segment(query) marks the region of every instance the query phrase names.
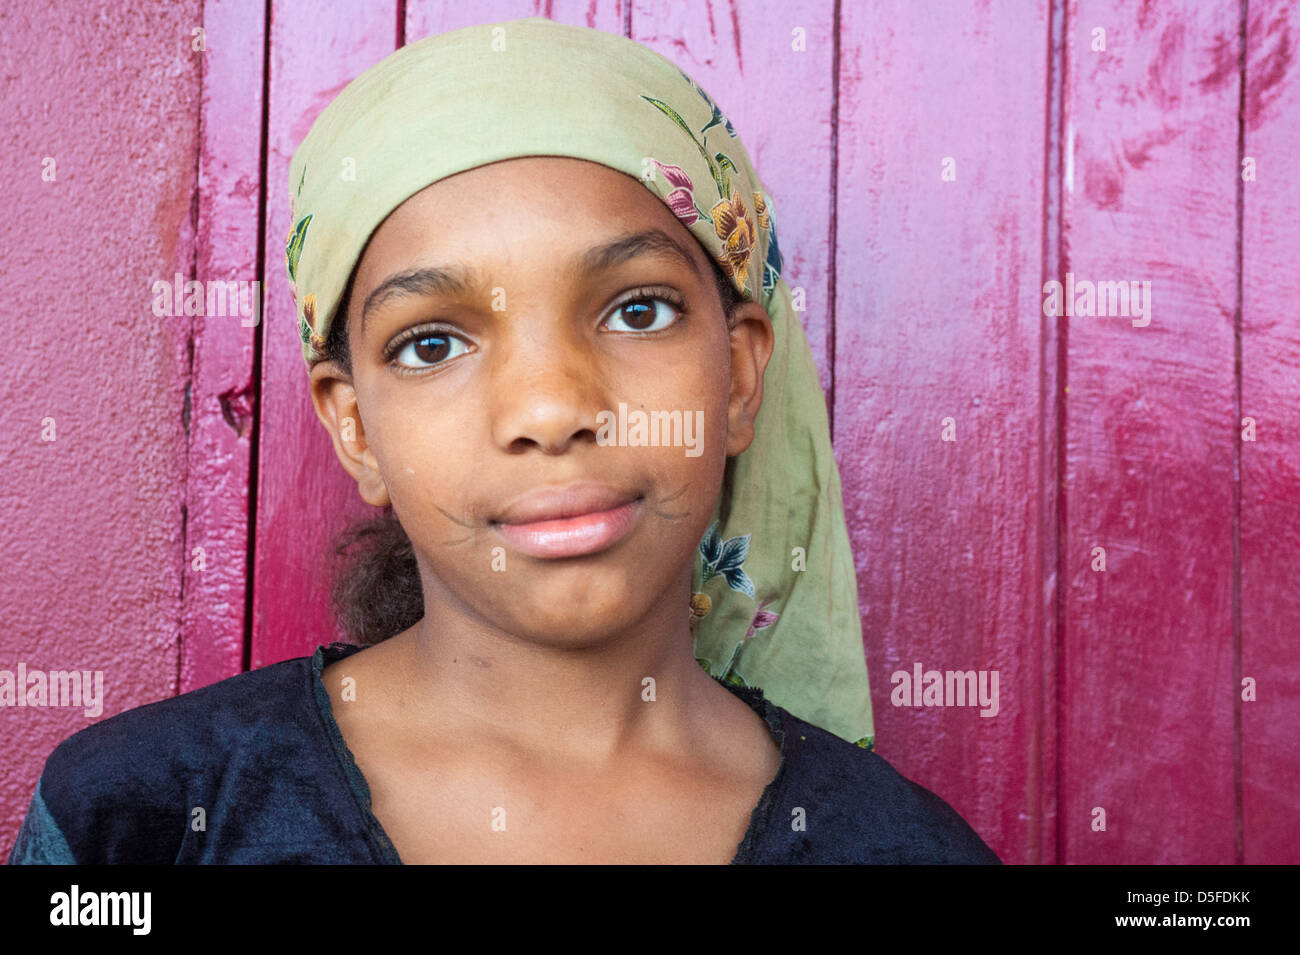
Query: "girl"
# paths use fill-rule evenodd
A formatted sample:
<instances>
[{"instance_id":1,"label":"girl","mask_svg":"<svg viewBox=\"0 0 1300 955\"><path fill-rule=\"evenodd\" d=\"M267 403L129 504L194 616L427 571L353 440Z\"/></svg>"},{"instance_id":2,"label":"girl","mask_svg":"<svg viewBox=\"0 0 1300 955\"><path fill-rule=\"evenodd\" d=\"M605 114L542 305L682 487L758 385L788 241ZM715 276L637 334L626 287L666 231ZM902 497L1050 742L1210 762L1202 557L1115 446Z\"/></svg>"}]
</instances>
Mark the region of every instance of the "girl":
<instances>
[{"instance_id":1,"label":"girl","mask_svg":"<svg viewBox=\"0 0 1300 955\"><path fill-rule=\"evenodd\" d=\"M290 163L293 216L286 257L316 412L361 496L385 515L352 536L370 545L335 589L341 619L354 644L338 644L105 720L62 743L46 764L11 862L748 862L997 862L996 856L949 806L875 756L852 564L822 392L782 271L774 208L732 126L706 93L668 61L624 38L536 18L448 33L404 47L349 85L320 116Z\"/></svg>"}]
</instances>

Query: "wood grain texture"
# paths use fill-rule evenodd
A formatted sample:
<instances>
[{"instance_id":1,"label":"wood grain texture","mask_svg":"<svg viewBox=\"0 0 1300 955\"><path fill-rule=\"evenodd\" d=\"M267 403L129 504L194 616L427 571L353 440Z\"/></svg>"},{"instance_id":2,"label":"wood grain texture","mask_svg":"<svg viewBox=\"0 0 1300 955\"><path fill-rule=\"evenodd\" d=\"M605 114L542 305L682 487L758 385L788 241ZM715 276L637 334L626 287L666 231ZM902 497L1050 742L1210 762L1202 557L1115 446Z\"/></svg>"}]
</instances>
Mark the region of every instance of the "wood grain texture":
<instances>
[{"instance_id":1,"label":"wood grain texture","mask_svg":"<svg viewBox=\"0 0 1300 955\"><path fill-rule=\"evenodd\" d=\"M597 3L590 0L481 0L472 4L441 2L437 0L407 0L405 7L405 38L408 43L432 35L472 26L530 17L543 17L558 22L624 35L628 0L603 0Z\"/></svg>"},{"instance_id":2,"label":"wood grain texture","mask_svg":"<svg viewBox=\"0 0 1300 955\"><path fill-rule=\"evenodd\" d=\"M1241 703L1243 859L1248 864L1300 864L1300 741L1297 737L1300 670L1300 483L1300 252L1300 67L1296 60L1300 37L1300 10L1294 2L1252 0L1249 6L1244 123L1244 155L1255 162L1255 180L1243 181L1241 414L1256 420L1256 441L1241 441L1241 676L1255 680L1256 701Z\"/></svg>"},{"instance_id":3,"label":"wood grain texture","mask_svg":"<svg viewBox=\"0 0 1300 955\"><path fill-rule=\"evenodd\" d=\"M678 63L726 109L777 204L788 282L806 292L804 323L832 409L882 756L951 803L1008 863L1300 863L1300 590L1300 175L1300 6L1293 0L1248 0L1244 37L1238 0L1053 0L955 5L942 0L691 0L430 0L288 3L252 0L132 1L82 10L64 3L0 10L6 129L3 288L29 308L6 357L0 596L9 610L0 667L103 669L106 716L311 650L337 636L329 610L328 543L353 520L369 515L313 413L284 266L289 158L320 111L349 81L404 42L467 26L536 15L630 36ZM0 857L7 854L46 756L88 720L79 709L0 710L9 755L0 779ZM232 317L154 317L151 284L179 273L205 281L262 279L266 305L258 328ZM1069 273L1082 280L1152 282L1152 323L1140 328L1123 316L1045 317L1042 283ZM892 706L892 673L923 668L999 671L999 709ZM41 180L44 156L57 160L57 180ZM1240 700L1242 677L1255 680L1256 701ZM1242 416L1254 418L1256 441L1242 440ZM207 51L191 50L192 30L202 25ZM40 440L44 418L55 419L56 441ZM1106 831L1092 829L1094 807L1106 809ZM957 440L940 440L948 416Z\"/></svg>"},{"instance_id":4,"label":"wood grain texture","mask_svg":"<svg viewBox=\"0 0 1300 955\"><path fill-rule=\"evenodd\" d=\"M1068 155L1062 221L1063 268L1081 280L1151 282L1150 324L1142 328L1123 316L1064 318L1067 350L1062 608L1060 860L1069 863L1229 863L1234 860L1232 563L1234 404L1234 344L1239 4L1233 2L1130 5L1119 0L1071 0L1067 8L1064 122ZM1096 547L1105 548L1106 571L1092 569ZM1095 29L1105 29L1106 50L1092 51ZM1096 808L1105 809L1106 831L1093 830Z\"/></svg>"},{"instance_id":5,"label":"wood grain texture","mask_svg":"<svg viewBox=\"0 0 1300 955\"><path fill-rule=\"evenodd\" d=\"M1045 4L965 8L959 17L946 2L844 4L841 28L834 436L855 555L879 751L902 772L948 799L1005 861L1037 861L1042 798L1040 772L1042 705L1039 461L1042 212L1048 17ZM992 718L971 707L894 707L890 676L917 663L927 670L998 670L1000 709ZM955 441L942 441L945 418L955 427ZM944 181L945 158L957 177Z\"/></svg>"},{"instance_id":6,"label":"wood grain texture","mask_svg":"<svg viewBox=\"0 0 1300 955\"><path fill-rule=\"evenodd\" d=\"M257 313L247 318L237 314L196 318L192 344L187 495L184 547L185 566L179 693L240 673L243 667L248 570L250 469L257 397L254 376ZM204 131L199 159L197 247L193 274L203 282L252 282L261 280L257 255L260 214L264 30L264 4L251 0L206 2L203 13L205 51L199 58L202 68L201 127Z\"/></svg>"},{"instance_id":7,"label":"wood grain texture","mask_svg":"<svg viewBox=\"0 0 1300 955\"><path fill-rule=\"evenodd\" d=\"M308 17L290 5L272 7L264 273L270 277L266 314L262 325L261 406L250 666L254 668L311 652L318 645L337 638L329 603L329 543L351 521L375 512L362 501L338 460L311 403L292 298L285 273L284 240L289 228L288 162L318 114L348 82L397 48L396 4L389 2L316 6Z\"/></svg>"},{"instance_id":8,"label":"wood grain texture","mask_svg":"<svg viewBox=\"0 0 1300 955\"><path fill-rule=\"evenodd\" d=\"M103 671L102 713L90 716L79 707L0 708L5 770L0 773L0 859L7 856L46 759L59 742L93 722L176 693L185 555L183 545L187 445L185 403L191 318L153 315L152 283L193 269L195 245L191 212L199 136L200 55L190 50L190 31L201 24L200 4L133 0L121 3L8 5L0 13L1 102L5 117L0 169L5 184L0 287L11 304L0 384L4 410L0 447L5 479L0 484L0 597L7 614L0 636L0 669Z\"/></svg>"}]
</instances>

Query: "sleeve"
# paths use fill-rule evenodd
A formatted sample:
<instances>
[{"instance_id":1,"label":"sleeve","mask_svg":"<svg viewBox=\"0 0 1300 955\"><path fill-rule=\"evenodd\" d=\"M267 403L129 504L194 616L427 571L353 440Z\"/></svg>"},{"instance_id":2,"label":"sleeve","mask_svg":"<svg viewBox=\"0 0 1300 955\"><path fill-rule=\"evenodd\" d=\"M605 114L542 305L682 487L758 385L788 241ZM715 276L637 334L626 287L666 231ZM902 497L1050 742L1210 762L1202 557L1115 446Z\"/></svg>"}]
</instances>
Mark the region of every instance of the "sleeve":
<instances>
[{"instance_id":1,"label":"sleeve","mask_svg":"<svg viewBox=\"0 0 1300 955\"><path fill-rule=\"evenodd\" d=\"M43 797L41 784L39 781L28 811L20 829L14 846L8 858L8 865L57 865L76 864L76 860L60 827L47 807Z\"/></svg>"},{"instance_id":2,"label":"sleeve","mask_svg":"<svg viewBox=\"0 0 1300 955\"><path fill-rule=\"evenodd\" d=\"M147 706L115 716L81 730L59 744L46 761L31 804L10 857L11 864L172 864L186 832L187 815L180 794L174 748L167 739L165 720L175 716L169 708L150 710Z\"/></svg>"},{"instance_id":3,"label":"sleeve","mask_svg":"<svg viewBox=\"0 0 1300 955\"><path fill-rule=\"evenodd\" d=\"M914 782L906 780L918 802L925 808L925 827L929 847L916 861L924 863L958 865L1002 865L1001 860L962 816L938 795Z\"/></svg>"}]
</instances>

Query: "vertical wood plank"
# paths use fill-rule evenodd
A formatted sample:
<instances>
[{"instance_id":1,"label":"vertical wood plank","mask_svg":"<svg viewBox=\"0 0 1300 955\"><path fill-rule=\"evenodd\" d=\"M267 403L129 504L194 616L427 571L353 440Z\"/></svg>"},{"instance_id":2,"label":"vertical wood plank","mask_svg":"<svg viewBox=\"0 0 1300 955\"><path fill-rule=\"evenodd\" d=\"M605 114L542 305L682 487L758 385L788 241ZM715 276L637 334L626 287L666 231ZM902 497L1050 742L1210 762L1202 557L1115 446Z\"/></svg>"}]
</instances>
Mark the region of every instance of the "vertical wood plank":
<instances>
[{"instance_id":1,"label":"vertical wood plank","mask_svg":"<svg viewBox=\"0 0 1300 955\"><path fill-rule=\"evenodd\" d=\"M1039 478L1038 517L1040 526L1039 573L1042 607L1039 638L1031 653L1040 678L1036 694L1040 711L1028 744L1033 757L1029 769L1025 801L1038 807L1036 824L1030 819L1024 862L1047 865L1059 861L1059 686L1061 647L1061 541L1064 492L1061 476L1065 389L1064 326L1053 318L1043 316L1040 335ZM1063 254L1061 218L1065 157L1064 123L1066 0L1048 0L1047 18L1049 25L1045 132L1043 232L1041 277L1045 281L1058 277Z\"/></svg>"},{"instance_id":2,"label":"vertical wood plank","mask_svg":"<svg viewBox=\"0 0 1300 955\"><path fill-rule=\"evenodd\" d=\"M235 314L194 319L186 520L183 547L185 574L179 692L192 690L240 672L244 657L249 538L248 512L256 393L253 368L260 300L252 317ZM203 65L201 106L197 249L194 277L205 282L259 282L258 239L260 225L261 158L265 3L261 0L208 0L203 9L204 54L195 54Z\"/></svg>"},{"instance_id":3,"label":"vertical wood plank","mask_svg":"<svg viewBox=\"0 0 1300 955\"><path fill-rule=\"evenodd\" d=\"M1137 10L1121 0L1070 0L1066 24L1066 187L1063 193L1063 268L1082 281L1151 282L1150 325L1122 316L1064 318L1067 351L1062 602L1064 619L1061 700L1061 861L1072 863L1230 863L1234 860L1232 555L1233 551L1234 344L1238 83L1238 2L1147 4ZM1105 548L1105 572L1092 569L1097 547ZM1094 51L1095 31L1105 29L1105 51ZM1093 828L1097 808L1105 810L1105 832Z\"/></svg>"},{"instance_id":4,"label":"vertical wood plank","mask_svg":"<svg viewBox=\"0 0 1300 955\"><path fill-rule=\"evenodd\" d=\"M201 24L200 4L133 0L114 4L9 5L0 15L1 106L5 116L5 148L0 151L0 176L5 184L0 289L17 308L9 319L0 382L2 451L0 594L7 615L0 633L0 669L103 671L102 711L87 713L85 707L5 707L0 713L6 764L0 776L0 857L7 857L46 758L61 741L95 721L175 694L178 662L177 634L181 615L187 435L184 411L191 319L153 314L153 282L193 270L194 236L190 205L195 192L201 55L190 49L191 30Z\"/></svg>"},{"instance_id":5,"label":"vertical wood plank","mask_svg":"<svg viewBox=\"0 0 1300 955\"><path fill-rule=\"evenodd\" d=\"M599 3L582 0L482 0L473 4L456 3L445 0L407 0L405 22L406 42L412 42L427 36L472 26L528 17L544 17L554 21L624 35L627 0L603 0Z\"/></svg>"},{"instance_id":6,"label":"vertical wood plank","mask_svg":"<svg viewBox=\"0 0 1300 955\"><path fill-rule=\"evenodd\" d=\"M631 18L631 38L672 60L706 90L731 121L774 202L785 279L797 297L801 289L807 309L800 314L824 390L831 387L830 337L832 296L830 290L834 81L834 0L793 0L779 4L746 4L733 0L709 0L685 5L667 0L634 0Z\"/></svg>"},{"instance_id":7,"label":"vertical wood plank","mask_svg":"<svg viewBox=\"0 0 1300 955\"><path fill-rule=\"evenodd\" d=\"M390 0L338 4L306 8L296 4L272 3L264 275L268 276L267 310L262 325L262 368L251 666L255 668L309 652L317 645L337 638L329 604L328 543L350 521L374 512L364 503L340 465L311 405L291 294L285 277L284 240L289 228L288 162L319 113L348 82L397 48L397 6ZM358 188L365 187L359 170Z\"/></svg>"},{"instance_id":8,"label":"vertical wood plank","mask_svg":"<svg viewBox=\"0 0 1300 955\"><path fill-rule=\"evenodd\" d=\"M840 54L835 383L835 440L855 558L880 752L903 772L948 800L1007 862L1042 862L1044 657L1040 438L1043 316L1041 305L1048 3L965 6L897 1L843 5ZM1000 704L996 716L980 717L980 707L893 706L891 675L922 670L998 670ZM951 419L955 440L943 441L945 419Z\"/></svg>"},{"instance_id":9,"label":"vertical wood plank","mask_svg":"<svg viewBox=\"0 0 1300 955\"><path fill-rule=\"evenodd\" d=\"M1244 862L1251 864L1300 864L1300 691L1300 525L1300 368L1300 271L1295 263L1300 244L1300 179L1296 165L1300 150L1300 68L1296 60L1300 34L1300 7L1284 0L1250 0L1249 9L1243 154L1254 162L1254 181L1243 181L1243 219L1242 415L1255 418L1256 440L1241 442L1241 676L1255 680L1255 702L1241 702Z\"/></svg>"}]
</instances>

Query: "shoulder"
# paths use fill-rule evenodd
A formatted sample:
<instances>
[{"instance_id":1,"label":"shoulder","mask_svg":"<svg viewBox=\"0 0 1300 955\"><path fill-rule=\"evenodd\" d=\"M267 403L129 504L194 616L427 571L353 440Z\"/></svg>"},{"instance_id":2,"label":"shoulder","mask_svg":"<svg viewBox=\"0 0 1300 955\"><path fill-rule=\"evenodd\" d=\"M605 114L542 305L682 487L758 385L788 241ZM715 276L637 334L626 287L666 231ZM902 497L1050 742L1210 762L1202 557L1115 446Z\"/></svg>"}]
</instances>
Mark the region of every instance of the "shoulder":
<instances>
[{"instance_id":1,"label":"shoulder","mask_svg":"<svg viewBox=\"0 0 1300 955\"><path fill-rule=\"evenodd\" d=\"M777 707L785 733L786 760L776 784L762 848L774 862L909 864L1001 864L997 856L962 817L938 795L906 778L877 753L860 748Z\"/></svg>"},{"instance_id":2,"label":"shoulder","mask_svg":"<svg viewBox=\"0 0 1300 955\"><path fill-rule=\"evenodd\" d=\"M307 698L310 658L293 659L230 677L202 688L130 709L81 730L59 744L46 764L46 785L71 777L81 777L94 770L110 774L129 767L131 777L150 784L164 782L160 772L209 762L214 753L261 742L273 745L283 734L286 725L299 721L305 712L302 702Z\"/></svg>"},{"instance_id":3,"label":"shoulder","mask_svg":"<svg viewBox=\"0 0 1300 955\"><path fill-rule=\"evenodd\" d=\"M125 711L77 732L59 744L47 760L37 787L42 817L60 829L73 856L80 862L171 862L188 828L191 811L221 786L293 755L309 732L320 732L318 715L310 703L310 658L302 657L234 676L203 688Z\"/></svg>"}]
</instances>

